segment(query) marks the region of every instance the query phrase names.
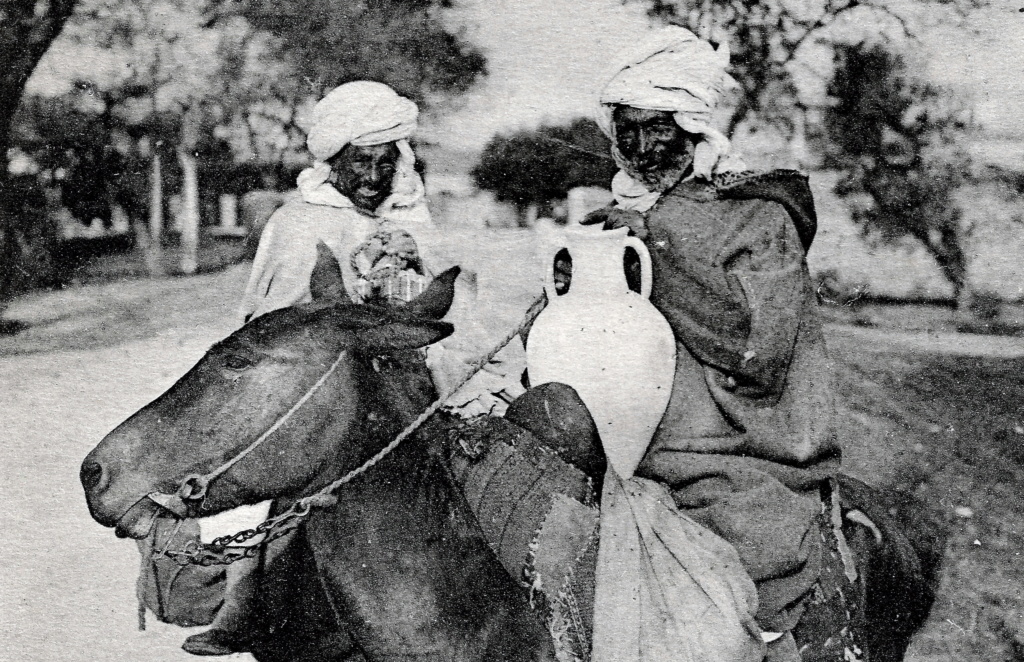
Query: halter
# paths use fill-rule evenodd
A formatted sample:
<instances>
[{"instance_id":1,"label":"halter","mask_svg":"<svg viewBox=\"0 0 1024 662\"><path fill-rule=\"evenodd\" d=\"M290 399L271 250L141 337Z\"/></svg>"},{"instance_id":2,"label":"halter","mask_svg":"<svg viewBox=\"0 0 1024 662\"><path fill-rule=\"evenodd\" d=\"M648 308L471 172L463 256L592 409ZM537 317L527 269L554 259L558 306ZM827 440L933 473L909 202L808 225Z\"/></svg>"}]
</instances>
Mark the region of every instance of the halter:
<instances>
[{"instance_id":1,"label":"halter","mask_svg":"<svg viewBox=\"0 0 1024 662\"><path fill-rule=\"evenodd\" d=\"M175 494L153 493L147 497L182 518L187 517L191 505L197 504L205 498L210 483L222 475L255 450L275 432L283 426L324 384L333 374L347 354L347 350L343 350L327 370L296 402L265 431L244 449L212 471L205 474L189 474L184 478Z\"/></svg>"},{"instance_id":2,"label":"halter","mask_svg":"<svg viewBox=\"0 0 1024 662\"><path fill-rule=\"evenodd\" d=\"M184 478L175 494L155 492L145 496L179 518L179 522L164 546L156 555L167 556L181 565L226 565L257 554L260 546L282 537L300 525L315 507L328 507L336 503L335 491L370 469L392 452L443 406L445 402L469 381L509 343L534 321L546 304L546 296L540 295L528 308L521 323L508 333L485 355L472 364L464 375L424 410L388 444L359 466L315 493L302 498L281 514L266 520L255 528L218 538L210 543L191 541L178 551L168 550L183 521L194 511L205 497L210 483L251 453L293 416L322 386L337 369L347 352L343 351L327 370L294 405L247 447L212 471L205 474L190 474ZM264 535L259 544L244 546L238 545Z\"/></svg>"}]
</instances>

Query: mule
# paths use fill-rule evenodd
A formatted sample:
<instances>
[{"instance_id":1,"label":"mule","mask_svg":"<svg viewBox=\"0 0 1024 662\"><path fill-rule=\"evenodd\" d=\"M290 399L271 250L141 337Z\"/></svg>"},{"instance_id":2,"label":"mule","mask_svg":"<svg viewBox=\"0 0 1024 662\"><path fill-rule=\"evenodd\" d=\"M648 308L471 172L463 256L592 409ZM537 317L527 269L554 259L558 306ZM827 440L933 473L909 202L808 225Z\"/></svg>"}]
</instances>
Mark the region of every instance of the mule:
<instances>
[{"instance_id":1,"label":"mule","mask_svg":"<svg viewBox=\"0 0 1024 662\"><path fill-rule=\"evenodd\" d=\"M208 473L236 455L272 426L337 362L337 368L292 417L249 455L207 486L201 515L274 498L286 503L327 485L377 452L437 396L417 349L450 335L452 327L440 320L450 306L455 272L447 272L404 309L388 309L348 304L337 263L323 251L311 283L312 303L263 315L221 342L168 391L111 432L83 461L81 479L93 519L127 537L144 538L161 509L147 494L174 493L187 475ZM439 453L433 453L430 426L337 493L337 504L316 511L272 563L288 569L266 592L270 634L256 642L253 652L258 660L554 660L554 651L546 626L531 609L525 590L497 561ZM879 649L875 659L900 660L913 630L923 621L932 600L924 594L909 607L891 602L868 605L868 638ZM862 536L852 538L866 570L883 550L887 585L904 579L906 564ZM929 582L903 582L915 591ZM935 570L918 563L922 575ZM914 550L898 552L924 558Z\"/></svg>"},{"instance_id":2,"label":"mule","mask_svg":"<svg viewBox=\"0 0 1024 662\"><path fill-rule=\"evenodd\" d=\"M314 272L313 303L264 315L218 344L170 390L111 432L85 459L80 473L91 515L101 524L115 527L120 536L145 537L159 508L145 496L154 492L174 493L185 474L204 474L236 454L286 412L340 355L339 367L293 418L249 456L211 484L202 505L204 515L271 498L287 499L311 492L365 461L436 397L426 366L407 354L451 334L452 326L437 320L447 312L456 272L446 274L404 310L348 305L336 262L333 270ZM443 470L422 439L410 439L349 489L340 490L335 507L317 510L303 531L325 598L307 597L304 606L322 623L323 601L329 605L335 631L319 634L334 645L301 641L311 629L298 623L278 636L299 640L267 642L253 651L257 659L411 659L525 661L553 659L549 635L530 610L526 596L496 560L477 529L460 493L443 478ZM299 546L290 562L299 565L305 552Z\"/></svg>"}]
</instances>

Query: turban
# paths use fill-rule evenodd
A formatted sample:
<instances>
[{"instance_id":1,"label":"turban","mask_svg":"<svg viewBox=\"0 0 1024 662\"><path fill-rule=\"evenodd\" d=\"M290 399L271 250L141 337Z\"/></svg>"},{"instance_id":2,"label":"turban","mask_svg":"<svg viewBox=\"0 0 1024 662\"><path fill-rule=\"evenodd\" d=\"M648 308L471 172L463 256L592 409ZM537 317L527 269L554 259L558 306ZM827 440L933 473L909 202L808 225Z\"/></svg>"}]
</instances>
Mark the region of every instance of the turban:
<instances>
[{"instance_id":1,"label":"turban","mask_svg":"<svg viewBox=\"0 0 1024 662\"><path fill-rule=\"evenodd\" d=\"M725 88L734 82L726 72L729 61L729 51L725 43L716 48L684 28L672 26L654 32L646 41L623 52L617 57L608 74L599 98L600 106L597 121L604 132L615 141L612 113L614 105L623 105L652 110L672 112L676 122L685 132L704 136L698 145L694 160L694 173L701 176L709 176L729 149L729 140L712 126L713 113Z\"/></svg>"},{"instance_id":2,"label":"turban","mask_svg":"<svg viewBox=\"0 0 1024 662\"><path fill-rule=\"evenodd\" d=\"M316 104L313 110L313 125L307 136L307 147L314 158L314 164L300 173L297 184L302 197L306 202L337 207L351 207L353 203L328 184L332 169L326 161L337 154L347 145L366 146L395 142L400 153L391 194L376 212L387 217L404 216L421 220L430 218L424 202L424 186L415 169L415 156L408 139L417 128L418 107L414 102L399 95L387 85L371 81L355 81L335 88Z\"/></svg>"},{"instance_id":3,"label":"turban","mask_svg":"<svg viewBox=\"0 0 1024 662\"><path fill-rule=\"evenodd\" d=\"M399 95L386 85L370 81L358 81L338 86L315 105L313 112L313 125L307 136L307 147L316 160L325 161L339 152L348 144L363 146L394 142L409 138L417 127L418 108L414 102Z\"/></svg>"}]
</instances>

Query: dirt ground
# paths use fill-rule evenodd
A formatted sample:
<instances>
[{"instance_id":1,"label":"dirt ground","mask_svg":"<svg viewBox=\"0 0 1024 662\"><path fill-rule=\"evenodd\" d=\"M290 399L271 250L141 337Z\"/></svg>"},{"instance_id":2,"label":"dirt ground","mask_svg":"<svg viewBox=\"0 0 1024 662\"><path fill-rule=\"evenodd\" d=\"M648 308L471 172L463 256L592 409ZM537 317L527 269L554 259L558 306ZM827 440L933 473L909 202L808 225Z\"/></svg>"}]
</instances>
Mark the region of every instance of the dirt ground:
<instances>
[{"instance_id":1,"label":"dirt ground","mask_svg":"<svg viewBox=\"0 0 1024 662\"><path fill-rule=\"evenodd\" d=\"M0 661L193 660L177 648L187 631L152 622L147 632L138 632L133 587L139 559L133 543L119 540L89 519L76 475L82 458L110 429L172 384L208 347L235 327L233 308L245 281L245 264L221 272L184 279L124 282L29 295L15 302L7 315L28 325L18 336L0 337L0 457L5 474L0 484L0 513L5 571L0 577ZM899 487L920 496L939 510L952 527L938 603L907 658L916 662L947 660L1024 660L1024 564L1024 513L1019 487L1024 484L1024 414L1018 405L1024 395L1024 339L883 330L831 324L827 328L830 347L837 361L846 471L876 485ZM526 235L513 233L464 243L478 265L502 265L480 279L495 330L509 327L540 285L535 273L518 273L509 254L526 255L534 244ZM508 282L526 283L510 293Z\"/></svg>"}]
</instances>

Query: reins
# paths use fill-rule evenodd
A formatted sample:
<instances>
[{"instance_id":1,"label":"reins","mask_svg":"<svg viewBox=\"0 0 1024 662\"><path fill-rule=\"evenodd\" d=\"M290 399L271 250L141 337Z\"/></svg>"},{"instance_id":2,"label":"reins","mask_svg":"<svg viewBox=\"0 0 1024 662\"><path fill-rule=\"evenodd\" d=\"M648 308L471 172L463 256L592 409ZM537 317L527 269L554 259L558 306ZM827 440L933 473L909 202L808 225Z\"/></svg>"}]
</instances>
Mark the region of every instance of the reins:
<instances>
[{"instance_id":1,"label":"reins","mask_svg":"<svg viewBox=\"0 0 1024 662\"><path fill-rule=\"evenodd\" d=\"M299 526L315 507L327 507L337 502L334 492L370 469L386 457L413 434L507 345L536 319L546 303L546 298L543 294L532 302L518 325L510 331L486 354L473 363L462 377L442 394L401 431L396 437L362 464L313 494L301 498L286 511L263 522L256 527L218 538L209 543L190 541L180 550L169 550L170 545L180 526L176 527L160 551L154 554L167 556L181 565L226 565L241 559L256 556L260 546L282 537ZM209 484L255 450L294 415L325 383L336 370L345 356L343 351L327 370L296 403L246 448L212 471L204 475L192 474L184 478L176 494L153 493L147 497L184 520L206 495ZM242 545L259 537L264 537L259 542L248 545Z\"/></svg>"}]
</instances>

